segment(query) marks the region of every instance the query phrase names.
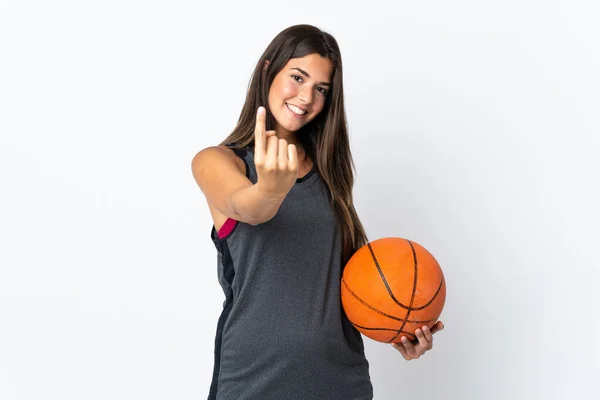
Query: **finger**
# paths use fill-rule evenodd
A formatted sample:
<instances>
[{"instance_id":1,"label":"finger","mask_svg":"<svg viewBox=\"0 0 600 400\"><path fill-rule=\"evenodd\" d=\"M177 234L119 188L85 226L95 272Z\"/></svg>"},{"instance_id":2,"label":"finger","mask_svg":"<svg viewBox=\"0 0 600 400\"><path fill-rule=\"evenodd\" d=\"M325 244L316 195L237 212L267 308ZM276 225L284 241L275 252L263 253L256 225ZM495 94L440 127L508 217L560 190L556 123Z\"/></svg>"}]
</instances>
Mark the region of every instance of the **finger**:
<instances>
[{"instance_id":1,"label":"finger","mask_svg":"<svg viewBox=\"0 0 600 400\"><path fill-rule=\"evenodd\" d=\"M264 108L262 106L258 108L256 116L255 131L254 133L255 137L255 159L257 156L260 162L266 153L267 146L266 139L267 139L265 129L265 115L266 113Z\"/></svg>"},{"instance_id":2,"label":"finger","mask_svg":"<svg viewBox=\"0 0 600 400\"><path fill-rule=\"evenodd\" d=\"M288 166L288 144L286 140L284 139L279 139L278 148L278 161L279 169L282 170L286 171Z\"/></svg>"},{"instance_id":3,"label":"finger","mask_svg":"<svg viewBox=\"0 0 600 400\"><path fill-rule=\"evenodd\" d=\"M401 339L402 344L406 350L406 352L412 360L412 358L417 358L418 354L415 347L411 342L406 336L402 336Z\"/></svg>"},{"instance_id":4,"label":"finger","mask_svg":"<svg viewBox=\"0 0 600 400\"><path fill-rule=\"evenodd\" d=\"M289 166L290 170L295 171L297 171L299 167L299 164L297 150L296 145L292 144L288 144L288 154Z\"/></svg>"},{"instance_id":5,"label":"finger","mask_svg":"<svg viewBox=\"0 0 600 400\"><path fill-rule=\"evenodd\" d=\"M274 137L277 139L276 135L276 131L272 130L268 130L270 131L266 131L265 135L266 139L266 145L265 158L267 154L268 153L269 139L273 137Z\"/></svg>"},{"instance_id":6,"label":"finger","mask_svg":"<svg viewBox=\"0 0 600 400\"><path fill-rule=\"evenodd\" d=\"M434 334L444 329L444 324L440 321L438 321L431 329L431 333Z\"/></svg>"},{"instance_id":7,"label":"finger","mask_svg":"<svg viewBox=\"0 0 600 400\"><path fill-rule=\"evenodd\" d=\"M433 337L432 333L427 326L424 326L422 329L424 335L426 340L430 343L433 341Z\"/></svg>"},{"instance_id":8,"label":"finger","mask_svg":"<svg viewBox=\"0 0 600 400\"><path fill-rule=\"evenodd\" d=\"M272 168L276 168L277 164L278 145L279 139L274 135L268 137L267 142L267 149L265 159L265 164Z\"/></svg>"},{"instance_id":9,"label":"finger","mask_svg":"<svg viewBox=\"0 0 600 400\"><path fill-rule=\"evenodd\" d=\"M426 350L431 350L433 346L433 335L427 326L424 326L422 329L424 336L427 341L427 345Z\"/></svg>"},{"instance_id":10,"label":"finger","mask_svg":"<svg viewBox=\"0 0 600 400\"><path fill-rule=\"evenodd\" d=\"M401 353L401 354L406 360L410 360L412 358L409 354L407 350L402 343L393 343L392 346Z\"/></svg>"},{"instance_id":11,"label":"finger","mask_svg":"<svg viewBox=\"0 0 600 400\"><path fill-rule=\"evenodd\" d=\"M416 348L417 352L421 354L428 348L429 344L422 330L418 328L415 332L419 343L417 347Z\"/></svg>"}]
</instances>

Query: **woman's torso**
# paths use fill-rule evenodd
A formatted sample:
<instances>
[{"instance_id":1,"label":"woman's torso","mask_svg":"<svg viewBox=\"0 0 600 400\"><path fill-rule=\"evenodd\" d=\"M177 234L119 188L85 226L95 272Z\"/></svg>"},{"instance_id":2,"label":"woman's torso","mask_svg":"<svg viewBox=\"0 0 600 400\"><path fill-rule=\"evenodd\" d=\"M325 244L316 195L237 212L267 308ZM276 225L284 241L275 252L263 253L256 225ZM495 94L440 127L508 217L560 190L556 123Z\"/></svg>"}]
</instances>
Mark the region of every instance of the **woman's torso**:
<instances>
[{"instance_id":1,"label":"woman's torso","mask_svg":"<svg viewBox=\"0 0 600 400\"><path fill-rule=\"evenodd\" d=\"M372 389L361 336L352 326L345 316L340 302L341 257L341 239L325 184L314 167L309 172L301 171L299 178L286 197L275 217L265 223L255 226L238 222L225 237L218 237L217 219L210 235L218 252L218 276L225 295L224 309L218 324L215 345L215 367L210 399L302 399L355 400L372 398ZM244 164L247 177L255 184L256 178L252 151L236 149L236 154Z\"/></svg>"}]
</instances>

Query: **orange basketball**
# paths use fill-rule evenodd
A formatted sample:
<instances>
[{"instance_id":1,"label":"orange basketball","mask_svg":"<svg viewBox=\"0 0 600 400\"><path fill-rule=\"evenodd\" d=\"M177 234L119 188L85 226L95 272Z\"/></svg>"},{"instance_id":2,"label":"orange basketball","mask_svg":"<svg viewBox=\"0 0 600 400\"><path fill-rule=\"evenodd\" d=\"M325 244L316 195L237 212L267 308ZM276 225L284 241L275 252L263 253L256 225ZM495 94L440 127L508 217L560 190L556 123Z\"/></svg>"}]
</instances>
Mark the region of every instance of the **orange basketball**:
<instances>
[{"instance_id":1,"label":"orange basketball","mask_svg":"<svg viewBox=\"0 0 600 400\"><path fill-rule=\"evenodd\" d=\"M349 320L362 334L376 341L388 343L395 342L400 343L400 337L405 336L410 340L416 340L415 330L425 325L431 328L437 321L445 304L446 288L443 273L437 261L430 252L420 245L407 239L391 237L373 241L360 248L350 259L346 265L342 276L341 289L341 299L344 310Z\"/></svg>"}]
</instances>

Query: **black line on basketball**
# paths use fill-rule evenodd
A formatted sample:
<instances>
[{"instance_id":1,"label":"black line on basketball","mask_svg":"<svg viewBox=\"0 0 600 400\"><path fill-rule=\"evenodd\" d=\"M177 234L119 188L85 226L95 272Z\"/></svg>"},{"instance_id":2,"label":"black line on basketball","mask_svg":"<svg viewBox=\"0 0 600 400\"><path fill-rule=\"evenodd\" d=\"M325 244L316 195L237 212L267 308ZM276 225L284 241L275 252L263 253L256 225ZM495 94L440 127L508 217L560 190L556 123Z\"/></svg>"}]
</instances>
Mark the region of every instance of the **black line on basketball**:
<instances>
[{"instance_id":1,"label":"black line on basketball","mask_svg":"<svg viewBox=\"0 0 600 400\"><path fill-rule=\"evenodd\" d=\"M392 300L401 307L407 309L411 307L406 305L405 305L400 302L392 292L392 290L386 279L384 274L379 265L379 262L376 255L371 246L371 243L366 243L371 253L371 257L375 263L375 267L376 267L380 277ZM413 248L413 257L416 263L416 257L417 257ZM413 295L416 288L416 283L413 287ZM407 240L407 241L412 249L412 244Z\"/></svg>"},{"instance_id":2,"label":"black line on basketball","mask_svg":"<svg viewBox=\"0 0 600 400\"><path fill-rule=\"evenodd\" d=\"M377 258L374 253L374 251L369 242L368 247L371 254L381 278L390 296L394 301L397 304L403 308L407 309L410 307L403 304L397 300L392 292L390 287L379 265ZM443 277L434 295L425 305L417 307L410 308L415 311L421 310L429 306L435 299L439 293L444 282L444 278ZM416 254L412 244L408 239L407 241L411 247L415 261L416 263ZM416 283L415 285L412 290L416 290Z\"/></svg>"},{"instance_id":3,"label":"black line on basketball","mask_svg":"<svg viewBox=\"0 0 600 400\"><path fill-rule=\"evenodd\" d=\"M407 309L410 307L405 305L398 301L392 292L390 287L384 274L383 273L370 243L367 244L373 260L381 278L388 292L388 293L395 303L402 307L403 308Z\"/></svg>"},{"instance_id":4,"label":"black line on basketball","mask_svg":"<svg viewBox=\"0 0 600 400\"><path fill-rule=\"evenodd\" d=\"M375 328L365 327L357 324L349 320L354 327L366 330L375 330L396 331L396 329L386 328ZM411 337L409 338L412 340L416 339L416 336L413 334L409 332L402 332Z\"/></svg>"},{"instance_id":5,"label":"black line on basketball","mask_svg":"<svg viewBox=\"0 0 600 400\"><path fill-rule=\"evenodd\" d=\"M410 320L406 321L406 320L386 313L382 311L371 305L361 298L352 290L344 279L342 279L342 283L343 283L345 287L351 295L368 308L377 313L386 317L402 322L414 323L419 324L423 323L424 324L435 321L437 319L425 320Z\"/></svg>"},{"instance_id":6,"label":"black line on basketball","mask_svg":"<svg viewBox=\"0 0 600 400\"><path fill-rule=\"evenodd\" d=\"M407 240L411 248L413 254L414 268L414 274L413 285L410 303L405 318L405 320L400 327L395 337L388 341L388 343L393 341L401 334L404 327L412 310L413 305L416 292L416 288L418 277L418 264L417 259L416 252L412 243L410 240Z\"/></svg>"},{"instance_id":7,"label":"black line on basketball","mask_svg":"<svg viewBox=\"0 0 600 400\"><path fill-rule=\"evenodd\" d=\"M358 301L370 309L381 315L398 321L405 322L404 319L386 313L369 304L361 298L353 291L352 290L345 281L346 280L342 280L342 281L344 285L351 295L355 297Z\"/></svg>"},{"instance_id":8,"label":"black line on basketball","mask_svg":"<svg viewBox=\"0 0 600 400\"><path fill-rule=\"evenodd\" d=\"M411 309L417 311L428 307L435 299L439 293L444 282L444 278L442 276L442 279L435 293L431 299L424 305L419 307L415 307Z\"/></svg>"}]
</instances>

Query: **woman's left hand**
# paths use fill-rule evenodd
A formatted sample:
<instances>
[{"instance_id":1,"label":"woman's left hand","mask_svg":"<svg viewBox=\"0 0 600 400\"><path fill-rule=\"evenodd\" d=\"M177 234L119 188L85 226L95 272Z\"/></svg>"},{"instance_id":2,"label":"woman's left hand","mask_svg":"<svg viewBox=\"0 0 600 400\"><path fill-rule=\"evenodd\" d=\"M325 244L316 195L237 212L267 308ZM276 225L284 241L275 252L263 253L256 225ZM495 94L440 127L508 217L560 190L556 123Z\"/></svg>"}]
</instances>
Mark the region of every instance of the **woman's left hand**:
<instances>
[{"instance_id":1,"label":"woman's left hand","mask_svg":"<svg viewBox=\"0 0 600 400\"><path fill-rule=\"evenodd\" d=\"M401 343L392 343L392 346L399 351L406 360L418 359L421 356L427 351L432 349L433 345L433 335L444 328L443 322L439 321L429 330L426 325L415 331L417 338L417 342L412 342L405 336L401 336Z\"/></svg>"}]
</instances>

